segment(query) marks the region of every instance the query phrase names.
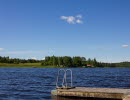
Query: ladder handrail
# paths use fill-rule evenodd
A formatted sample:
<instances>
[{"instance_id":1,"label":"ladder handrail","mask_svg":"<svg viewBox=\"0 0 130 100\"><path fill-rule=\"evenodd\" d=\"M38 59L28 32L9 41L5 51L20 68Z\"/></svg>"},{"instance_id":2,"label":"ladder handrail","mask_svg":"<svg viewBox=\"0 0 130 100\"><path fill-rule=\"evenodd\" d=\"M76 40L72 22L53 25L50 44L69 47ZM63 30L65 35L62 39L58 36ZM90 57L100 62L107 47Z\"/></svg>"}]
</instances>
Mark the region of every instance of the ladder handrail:
<instances>
[{"instance_id":1,"label":"ladder handrail","mask_svg":"<svg viewBox=\"0 0 130 100\"><path fill-rule=\"evenodd\" d=\"M70 71L71 77L71 88L73 86L72 81L72 70L70 69L65 69L67 70L63 69L59 69L57 78L56 87L57 88L59 88L58 84L59 80L60 71L64 71L63 79L62 83L62 87L67 87L68 86L67 83L66 74L69 70ZM64 84L65 82L65 86Z\"/></svg>"},{"instance_id":2,"label":"ladder handrail","mask_svg":"<svg viewBox=\"0 0 130 100\"><path fill-rule=\"evenodd\" d=\"M66 72L67 74L67 71L70 71L71 75L71 88L73 86L72 79L73 81L72 76L72 70L71 69L67 69ZM67 84L67 79L66 82Z\"/></svg>"},{"instance_id":3,"label":"ladder handrail","mask_svg":"<svg viewBox=\"0 0 130 100\"><path fill-rule=\"evenodd\" d=\"M56 84L56 88L60 87L58 85L59 78L60 72L60 71L64 71L64 74L62 83L62 87L64 87L64 80L66 83L66 70L64 69L60 69L58 72L57 80Z\"/></svg>"}]
</instances>

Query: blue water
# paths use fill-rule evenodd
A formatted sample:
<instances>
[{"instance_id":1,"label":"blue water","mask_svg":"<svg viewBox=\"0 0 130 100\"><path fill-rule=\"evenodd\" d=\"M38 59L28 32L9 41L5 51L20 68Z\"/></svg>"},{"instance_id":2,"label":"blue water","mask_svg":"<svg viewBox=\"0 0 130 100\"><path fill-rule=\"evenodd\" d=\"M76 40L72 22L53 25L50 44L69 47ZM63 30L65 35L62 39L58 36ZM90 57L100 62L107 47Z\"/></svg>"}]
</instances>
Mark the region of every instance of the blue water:
<instances>
[{"instance_id":1,"label":"blue water","mask_svg":"<svg viewBox=\"0 0 130 100\"><path fill-rule=\"evenodd\" d=\"M55 89L55 86L57 73L59 69L57 68L18 68L12 67L14 68L8 67L0 67L0 100L52 100L52 98L50 93L52 89ZM107 87L114 88L129 88L130 90L130 69L128 68L72 68L73 74L73 85L76 86L95 87L104 87L109 88Z\"/></svg>"}]
</instances>

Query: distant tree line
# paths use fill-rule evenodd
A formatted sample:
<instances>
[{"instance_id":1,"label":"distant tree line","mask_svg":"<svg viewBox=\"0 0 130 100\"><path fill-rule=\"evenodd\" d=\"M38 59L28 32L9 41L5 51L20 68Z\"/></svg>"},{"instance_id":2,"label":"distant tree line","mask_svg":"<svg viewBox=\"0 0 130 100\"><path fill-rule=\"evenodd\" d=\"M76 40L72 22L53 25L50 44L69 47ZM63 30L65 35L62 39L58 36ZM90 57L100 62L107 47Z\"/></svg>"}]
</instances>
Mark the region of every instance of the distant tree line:
<instances>
[{"instance_id":1,"label":"distant tree line","mask_svg":"<svg viewBox=\"0 0 130 100\"><path fill-rule=\"evenodd\" d=\"M67 67L115 67L117 66L113 63L105 63L99 62L94 58L95 59L90 59L90 58L86 60L86 58L85 57L81 57L77 56L73 57L66 56L60 57L52 56L49 56L45 57L46 58L42 61L42 65L45 66L52 66Z\"/></svg>"},{"instance_id":2,"label":"distant tree line","mask_svg":"<svg viewBox=\"0 0 130 100\"><path fill-rule=\"evenodd\" d=\"M130 62L126 61L118 63L115 63L116 66L121 67L130 67Z\"/></svg>"},{"instance_id":3,"label":"distant tree line","mask_svg":"<svg viewBox=\"0 0 130 100\"><path fill-rule=\"evenodd\" d=\"M41 60L29 59L25 60L27 59L20 59L16 58L2 57L0 55L0 63L8 63L12 64L13 62L13 64L26 63L34 63L41 62Z\"/></svg>"},{"instance_id":4,"label":"distant tree line","mask_svg":"<svg viewBox=\"0 0 130 100\"><path fill-rule=\"evenodd\" d=\"M102 68L105 67L113 67L111 68L118 67L130 67L130 62L124 62L114 63L110 63L98 62L95 58L93 59L88 58L87 60L85 57L74 56L76 57L64 56L60 57L54 56L46 56L44 60L27 59L23 59L15 58L4 57L0 56L0 63L7 63L12 64L27 63L41 63L42 66L50 66L65 67L89 67L89 68L96 67Z\"/></svg>"},{"instance_id":5,"label":"distant tree line","mask_svg":"<svg viewBox=\"0 0 130 100\"><path fill-rule=\"evenodd\" d=\"M86 58L82 57L71 57L67 56L61 57L52 56L48 56L44 58L46 59L42 61L42 65L45 66L54 66L67 67L77 67L82 66L84 61L86 61Z\"/></svg>"}]
</instances>

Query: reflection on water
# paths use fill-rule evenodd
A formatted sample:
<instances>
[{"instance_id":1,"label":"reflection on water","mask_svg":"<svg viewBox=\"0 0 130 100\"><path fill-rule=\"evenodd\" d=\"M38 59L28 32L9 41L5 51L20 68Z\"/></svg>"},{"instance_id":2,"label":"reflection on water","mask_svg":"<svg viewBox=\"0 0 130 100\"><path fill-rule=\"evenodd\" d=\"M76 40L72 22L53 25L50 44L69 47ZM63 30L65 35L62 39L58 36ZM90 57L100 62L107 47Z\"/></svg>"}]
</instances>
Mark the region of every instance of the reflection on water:
<instances>
[{"instance_id":1,"label":"reflection on water","mask_svg":"<svg viewBox=\"0 0 130 100\"><path fill-rule=\"evenodd\" d=\"M52 96L52 100L116 100L114 99L108 99L102 98L104 99L94 98L85 98L73 97L68 97L56 96ZM115 99L118 100L122 100L120 99Z\"/></svg>"}]
</instances>

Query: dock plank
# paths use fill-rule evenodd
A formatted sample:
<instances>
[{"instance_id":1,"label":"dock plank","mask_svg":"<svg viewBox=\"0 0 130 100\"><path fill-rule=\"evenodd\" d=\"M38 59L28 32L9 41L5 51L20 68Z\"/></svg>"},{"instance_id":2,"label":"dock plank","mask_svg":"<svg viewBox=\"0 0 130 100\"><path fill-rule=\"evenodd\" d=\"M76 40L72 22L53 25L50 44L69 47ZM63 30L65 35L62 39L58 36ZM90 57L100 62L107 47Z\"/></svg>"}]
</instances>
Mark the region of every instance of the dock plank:
<instances>
[{"instance_id":1,"label":"dock plank","mask_svg":"<svg viewBox=\"0 0 130 100\"><path fill-rule=\"evenodd\" d=\"M95 98L106 98L115 99L130 100L129 97L130 93L130 89L126 89L110 88L98 88L82 87L75 87L77 88L69 89L57 89L52 91L52 95L62 96L66 96L81 97L87 97L85 98L89 97L90 99L90 97Z\"/></svg>"}]
</instances>

